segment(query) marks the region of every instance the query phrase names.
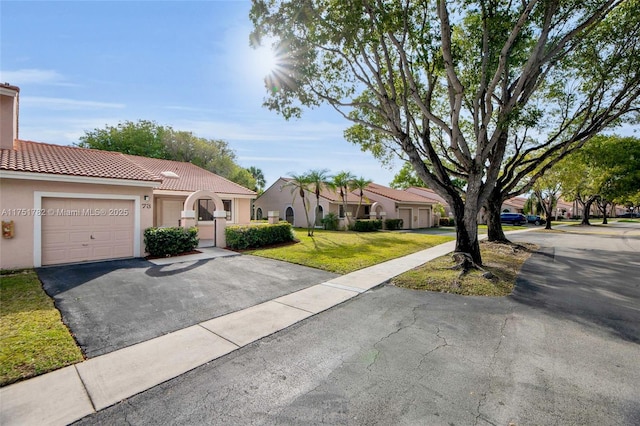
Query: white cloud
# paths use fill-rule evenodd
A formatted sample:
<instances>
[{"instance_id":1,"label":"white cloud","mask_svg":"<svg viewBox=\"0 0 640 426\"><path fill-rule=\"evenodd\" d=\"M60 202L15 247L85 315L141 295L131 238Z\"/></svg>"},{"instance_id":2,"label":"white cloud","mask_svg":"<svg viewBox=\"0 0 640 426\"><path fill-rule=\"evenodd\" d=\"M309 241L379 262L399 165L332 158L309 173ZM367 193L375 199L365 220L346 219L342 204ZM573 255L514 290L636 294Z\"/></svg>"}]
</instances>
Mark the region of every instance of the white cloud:
<instances>
[{"instance_id":1,"label":"white cloud","mask_svg":"<svg viewBox=\"0 0 640 426\"><path fill-rule=\"evenodd\" d=\"M288 143L292 141L307 142L314 142L338 139L342 140L344 127L342 124L323 122L304 123L300 122L287 122L283 120L278 122L253 122L249 123L237 122L209 121L182 120L174 123L173 128L191 131L198 136L208 138L222 139L230 141L284 143Z\"/></svg>"},{"instance_id":2,"label":"white cloud","mask_svg":"<svg viewBox=\"0 0 640 426\"><path fill-rule=\"evenodd\" d=\"M59 110L63 109L64 110L85 109L89 108L94 109L120 109L125 108L125 104L94 101L87 101L63 98L43 97L35 97L25 96L20 99L21 104L37 108L47 108Z\"/></svg>"},{"instance_id":3,"label":"white cloud","mask_svg":"<svg viewBox=\"0 0 640 426\"><path fill-rule=\"evenodd\" d=\"M35 84L65 86L78 86L71 83L65 82L65 78L61 74L54 70L34 69L20 69L13 71L0 71L0 81L9 83L17 86Z\"/></svg>"}]
</instances>

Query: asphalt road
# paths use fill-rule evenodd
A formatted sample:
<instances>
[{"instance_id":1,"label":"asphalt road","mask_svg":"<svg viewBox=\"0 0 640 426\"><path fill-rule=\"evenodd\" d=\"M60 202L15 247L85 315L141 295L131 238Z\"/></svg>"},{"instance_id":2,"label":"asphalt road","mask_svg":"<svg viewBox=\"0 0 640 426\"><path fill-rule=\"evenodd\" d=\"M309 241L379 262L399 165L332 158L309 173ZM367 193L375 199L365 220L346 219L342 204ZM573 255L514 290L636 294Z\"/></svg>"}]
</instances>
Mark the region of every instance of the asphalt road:
<instances>
[{"instance_id":1,"label":"asphalt road","mask_svg":"<svg viewBox=\"0 0 640 426\"><path fill-rule=\"evenodd\" d=\"M253 256L236 256L158 266L141 259L136 259L42 268L37 271L46 292L53 297L63 317L85 354L90 358L144 341L232 312L332 279L338 275L310 268Z\"/></svg>"},{"instance_id":2,"label":"asphalt road","mask_svg":"<svg viewBox=\"0 0 640 426\"><path fill-rule=\"evenodd\" d=\"M515 295L503 298L465 297L408 290L385 286L374 290L82 420L79 424L243 424L456 425L640 425L640 346L638 342L640 323L640 227L630 227L612 227L600 234L548 233L532 232L518 236L518 240L539 242L544 249L525 264Z\"/></svg>"}]
</instances>

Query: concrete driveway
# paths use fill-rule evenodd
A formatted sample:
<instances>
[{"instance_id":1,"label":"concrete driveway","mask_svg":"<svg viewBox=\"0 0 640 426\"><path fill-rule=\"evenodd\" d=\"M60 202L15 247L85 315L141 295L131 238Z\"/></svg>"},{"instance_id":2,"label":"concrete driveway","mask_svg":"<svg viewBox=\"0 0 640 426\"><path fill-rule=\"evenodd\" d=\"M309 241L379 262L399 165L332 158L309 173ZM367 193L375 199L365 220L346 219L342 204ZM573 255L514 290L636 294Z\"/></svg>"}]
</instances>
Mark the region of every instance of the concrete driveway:
<instances>
[{"instance_id":1,"label":"concrete driveway","mask_svg":"<svg viewBox=\"0 0 640 426\"><path fill-rule=\"evenodd\" d=\"M240 255L158 266L141 259L137 259L43 268L37 271L47 293L54 298L56 306L60 309L64 322L68 325L87 357L94 357L144 341L232 312L329 280L337 275L306 267L247 255Z\"/></svg>"},{"instance_id":2,"label":"concrete driveway","mask_svg":"<svg viewBox=\"0 0 640 426\"><path fill-rule=\"evenodd\" d=\"M640 327L640 257L640 229L614 229L605 235L529 232L513 239L539 242L545 248L527 263L519 279L517 292L511 297L497 298L465 297L400 289L389 285L378 288L194 370L81 420L79 424L235 424L472 425L587 424L610 425L640 424L640 346L636 340Z\"/></svg>"}]
</instances>

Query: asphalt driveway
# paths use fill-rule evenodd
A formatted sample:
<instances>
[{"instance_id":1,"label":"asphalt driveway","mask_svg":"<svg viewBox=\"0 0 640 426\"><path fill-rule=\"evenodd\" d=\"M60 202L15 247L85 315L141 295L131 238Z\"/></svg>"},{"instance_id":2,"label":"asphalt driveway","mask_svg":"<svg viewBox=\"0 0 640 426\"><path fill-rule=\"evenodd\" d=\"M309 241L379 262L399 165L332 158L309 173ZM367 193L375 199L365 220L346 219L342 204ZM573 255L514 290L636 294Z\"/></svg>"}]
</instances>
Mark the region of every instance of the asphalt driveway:
<instances>
[{"instance_id":1,"label":"asphalt driveway","mask_svg":"<svg viewBox=\"0 0 640 426\"><path fill-rule=\"evenodd\" d=\"M156 266L142 259L136 259L42 268L37 271L45 290L54 300L63 317L87 357L94 357L263 302L335 278L335 274L284 262L244 255Z\"/></svg>"},{"instance_id":2,"label":"asphalt driveway","mask_svg":"<svg viewBox=\"0 0 640 426\"><path fill-rule=\"evenodd\" d=\"M525 264L514 296L498 298L467 297L402 289L388 285L363 294L340 305L79 421L80 424L229 424L464 425L553 424L572 425L640 425L640 362L640 346L636 339L640 329L640 257L640 227L600 235L535 232L519 235L517 240L538 242L545 249Z\"/></svg>"}]
</instances>

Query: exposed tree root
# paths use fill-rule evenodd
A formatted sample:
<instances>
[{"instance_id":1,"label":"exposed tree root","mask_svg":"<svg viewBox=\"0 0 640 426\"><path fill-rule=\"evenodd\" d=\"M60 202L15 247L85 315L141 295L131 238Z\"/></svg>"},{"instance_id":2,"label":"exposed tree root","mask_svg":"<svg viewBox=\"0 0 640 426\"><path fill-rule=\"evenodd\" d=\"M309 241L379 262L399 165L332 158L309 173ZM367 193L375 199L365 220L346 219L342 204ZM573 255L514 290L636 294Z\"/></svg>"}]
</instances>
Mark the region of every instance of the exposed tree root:
<instances>
[{"instance_id":1,"label":"exposed tree root","mask_svg":"<svg viewBox=\"0 0 640 426\"><path fill-rule=\"evenodd\" d=\"M479 270L483 272L482 277L489 280L494 280L492 279L496 277L491 272L486 270L481 266L474 262L472 257L469 253L463 252L454 252L452 256L454 261L457 262L451 269L456 270L460 270L459 274L453 283L453 288L460 288L460 282L458 281L472 270Z\"/></svg>"}]
</instances>

